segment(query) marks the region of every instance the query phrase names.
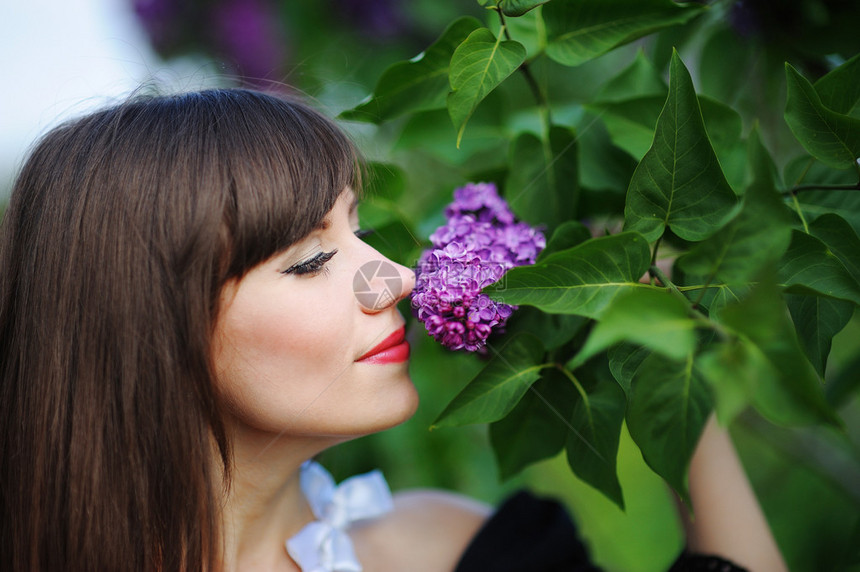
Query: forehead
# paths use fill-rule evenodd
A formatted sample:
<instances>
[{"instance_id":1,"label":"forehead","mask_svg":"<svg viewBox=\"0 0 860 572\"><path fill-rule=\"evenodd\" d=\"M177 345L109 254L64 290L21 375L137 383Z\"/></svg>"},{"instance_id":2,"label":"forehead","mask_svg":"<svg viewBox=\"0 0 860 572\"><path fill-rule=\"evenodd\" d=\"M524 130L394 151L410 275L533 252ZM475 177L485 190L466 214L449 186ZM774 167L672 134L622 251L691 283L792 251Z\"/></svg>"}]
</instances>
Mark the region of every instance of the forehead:
<instances>
[{"instance_id":1,"label":"forehead","mask_svg":"<svg viewBox=\"0 0 860 572\"><path fill-rule=\"evenodd\" d=\"M327 230L331 224L332 215L340 209L349 216L356 212L359 201L357 196L351 187L347 186L341 193L331 210L314 228L314 230Z\"/></svg>"}]
</instances>

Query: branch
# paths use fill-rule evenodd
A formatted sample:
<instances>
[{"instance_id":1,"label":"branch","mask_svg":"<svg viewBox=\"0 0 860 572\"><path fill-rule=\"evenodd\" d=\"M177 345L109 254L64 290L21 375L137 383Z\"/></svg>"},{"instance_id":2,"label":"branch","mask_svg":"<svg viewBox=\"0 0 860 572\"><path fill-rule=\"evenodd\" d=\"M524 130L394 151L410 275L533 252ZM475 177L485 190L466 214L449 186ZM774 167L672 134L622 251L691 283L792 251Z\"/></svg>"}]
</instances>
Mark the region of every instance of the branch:
<instances>
[{"instance_id":1,"label":"branch","mask_svg":"<svg viewBox=\"0 0 860 572\"><path fill-rule=\"evenodd\" d=\"M549 106L546 97L542 91L527 62L525 62L518 68L523 74L528 85L533 94L537 103L544 111L546 115L546 123L550 124ZM503 11L496 6L496 10L499 17L501 26L507 40L513 40L506 25Z\"/></svg>"},{"instance_id":2,"label":"branch","mask_svg":"<svg viewBox=\"0 0 860 572\"><path fill-rule=\"evenodd\" d=\"M659 280L664 286L687 302L692 316L699 324L716 332L719 337L724 340L730 339L730 334L719 324L704 314L697 308L697 304L693 304L689 300L678 288L672 281L668 279L661 269L653 264L648 271Z\"/></svg>"},{"instance_id":3,"label":"branch","mask_svg":"<svg viewBox=\"0 0 860 572\"><path fill-rule=\"evenodd\" d=\"M652 275L657 277L663 285L665 287L671 290L681 297L685 300L689 300L678 289L676 285L669 280L659 267L656 266L656 264L652 264L649 271Z\"/></svg>"},{"instance_id":4,"label":"branch","mask_svg":"<svg viewBox=\"0 0 860 572\"><path fill-rule=\"evenodd\" d=\"M810 184L797 186L783 192L782 193L783 196L795 195L797 193L801 191L812 190L833 190L860 191L860 181L856 184L841 184L837 185L817 184Z\"/></svg>"}]
</instances>

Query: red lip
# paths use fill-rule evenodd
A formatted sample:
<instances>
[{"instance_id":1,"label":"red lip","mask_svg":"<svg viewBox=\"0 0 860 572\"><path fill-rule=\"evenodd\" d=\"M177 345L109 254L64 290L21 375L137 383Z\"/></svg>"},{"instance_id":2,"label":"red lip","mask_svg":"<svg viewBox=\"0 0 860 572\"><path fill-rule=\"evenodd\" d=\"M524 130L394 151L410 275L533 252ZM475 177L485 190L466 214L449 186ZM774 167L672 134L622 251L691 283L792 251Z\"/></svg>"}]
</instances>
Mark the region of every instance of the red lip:
<instances>
[{"instance_id":1,"label":"red lip","mask_svg":"<svg viewBox=\"0 0 860 572\"><path fill-rule=\"evenodd\" d=\"M405 327L401 327L389 335L381 342L359 358L357 361L371 363L396 363L404 361L409 358L409 344L405 340Z\"/></svg>"}]
</instances>

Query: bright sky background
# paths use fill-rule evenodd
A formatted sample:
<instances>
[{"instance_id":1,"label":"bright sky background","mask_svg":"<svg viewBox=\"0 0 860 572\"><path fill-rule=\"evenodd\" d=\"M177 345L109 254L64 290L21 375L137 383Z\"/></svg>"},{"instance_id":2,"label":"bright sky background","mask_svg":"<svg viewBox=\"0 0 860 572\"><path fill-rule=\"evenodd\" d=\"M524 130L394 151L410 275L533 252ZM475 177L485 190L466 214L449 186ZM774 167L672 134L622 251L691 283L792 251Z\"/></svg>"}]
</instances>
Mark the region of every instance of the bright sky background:
<instances>
[{"instance_id":1,"label":"bright sky background","mask_svg":"<svg viewBox=\"0 0 860 572\"><path fill-rule=\"evenodd\" d=\"M200 88L213 77L205 64L188 62L170 67L160 61L149 46L131 11L131 0L0 0L0 136L0 201L9 193L13 175L33 140L64 118L76 116L127 95L142 84L153 80L170 88Z\"/></svg>"}]
</instances>

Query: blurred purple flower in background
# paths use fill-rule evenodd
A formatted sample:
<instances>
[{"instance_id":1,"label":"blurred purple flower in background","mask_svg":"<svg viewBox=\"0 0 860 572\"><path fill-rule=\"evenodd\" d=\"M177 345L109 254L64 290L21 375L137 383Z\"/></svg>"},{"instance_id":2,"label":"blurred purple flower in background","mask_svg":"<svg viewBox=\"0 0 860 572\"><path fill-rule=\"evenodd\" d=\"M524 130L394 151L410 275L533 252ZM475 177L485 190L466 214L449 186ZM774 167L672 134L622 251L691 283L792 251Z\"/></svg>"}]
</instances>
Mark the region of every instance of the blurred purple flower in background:
<instances>
[{"instance_id":1,"label":"blurred purple flower in background","mask_svg":"<svg viewBox=\"0 0 860 572\"><path fill-rule=\"evenodd\" d=\"M408 31L409 26L408 19L404 13L400 2L396 0L338 0L337 5L345 20L351 24L361 29L365 36L376 39L391 38Z\"/></svg>"},{"instance_id":2,"label":"blurred purple flower in background","mask_svg":"<svg viewBox=\"0 0 860 572\"><path fill-rule=\"evenodd\" d=\"M486 286L500 280L509 268L534 263L538 253L545 247L545 237L541 231L516 220L504 199L500 198L494 183L467 184L454 191L454 201L444 209L448 221L430 236L433 247L423 253L418 263L416 285L412 293L412 310L431 336L449 349L486 352L487 339L492 332L503 332L506 321L516 307L493 300L480 291Z\"/></svg>"},{"instance_id":3,"label":"blurred purple flower in background","mask_svg":"<svg viewBox=\"0 0 860 572\"><path fill-rule=\"evenodd\" d=\"M280 25L279 15L273 4L266 0L224 0L214 6L211 16L213 41L220 48L221 52L235 67L240 75L250 81L269 79L277 79L286 58L287 47L286 36Z\"/></svg>"},{"instance_id":4,"label":"blurred purple flower in background","mask_svg":"<svg viewBox=\"0 0 860 572\"><path fill-rule=\"evenodd\" d=\"M160 52L168 51L181 41L183 33L183 27L184 15L190 8L188 1L180 0L133 0L133 10L142 24L155 49Z\"/></svg>"}]
</instances>

